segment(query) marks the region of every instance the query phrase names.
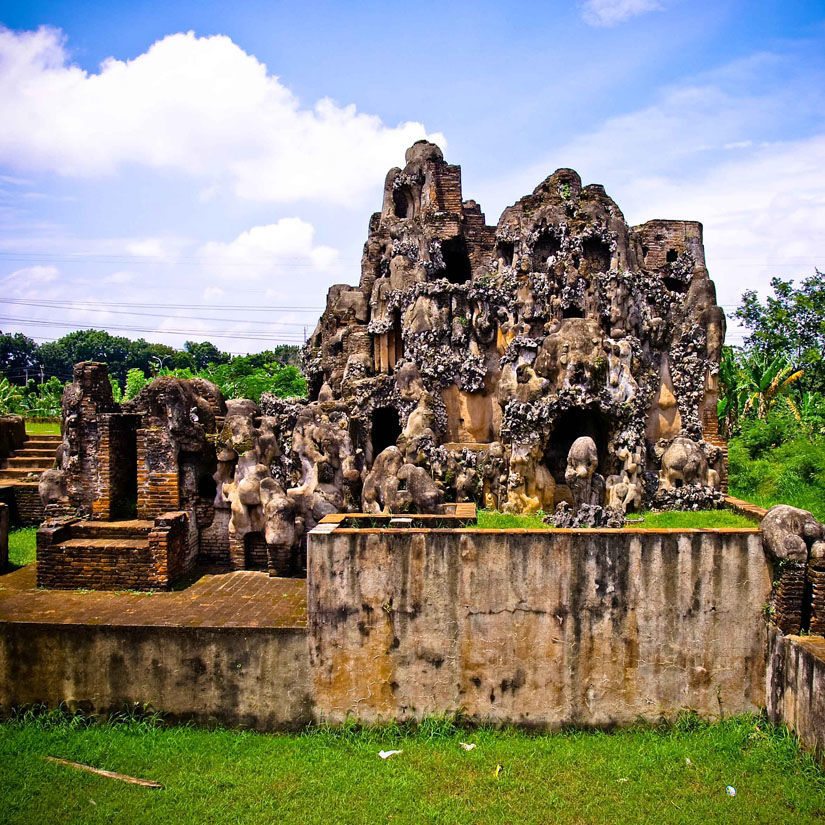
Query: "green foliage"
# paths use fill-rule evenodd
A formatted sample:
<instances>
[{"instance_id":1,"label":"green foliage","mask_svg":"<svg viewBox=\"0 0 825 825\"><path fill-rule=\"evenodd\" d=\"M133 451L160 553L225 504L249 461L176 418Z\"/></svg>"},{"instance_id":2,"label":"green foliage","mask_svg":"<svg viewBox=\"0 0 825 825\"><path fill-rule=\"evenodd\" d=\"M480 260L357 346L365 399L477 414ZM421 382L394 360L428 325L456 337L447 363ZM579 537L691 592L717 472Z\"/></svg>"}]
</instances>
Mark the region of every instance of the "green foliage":
<instances>
[{"instance_id":1,"label":"green foliage","mask_svg":"<svg viewBox=\"0 0 825 825\"><path fill-rule=\"evenodd\" d=\"M801 426L794 415L780 410L764 419L749 419L743 422L740 434L729 442L729 485L732 494L761 506L769 507L780 502L808 510L821 520L825 520L825 437L811 425ZM815 414L810 413L812 422Z\"/></svg>"},{"instance_id":2,"label":"green foliage","mask_svg":"<svg viewBox=\"0 0 825 825\"><path fill-rule=\"evenodd\" d=\"M32 379L23 387L12 384L4 377L0 377L0 414L15 414L30 418L57 417L61 416L61 402L64 385L62 381L54 377L40 385Z\"/></svg>"},{"instance_id":3,"label":"green foliage","mask_svg":"<svg viewBox=\"0 0 825 825\"><path fill-rule=\"evenodd\" d=\"M0 414L19 414L19 410L22 403L23 394L19 387L10 383L6 377L0 377Z\"/></svg>"},{"instance_id":4,"label":"green foliage","mask_svg":"<svg viewBox=\"0 0 825 825\"><path fill-rule=\"evenodd\" d=\"M136 397L143 388L148 384L148 380L142 370L138 368L132 368L127 373L123 398L124 401L129 401Z\"/></svg>"},{"instance_id":5,"label":"green foliage","mask_svg":"<svg viewBox=\"0 0 825 825\"><path fill-rule=\"evenodd\" d=\"M694 823L817 822L825 812L825 777L812 758L801 753L793 735L757 717L735 717L713 725L686 713L674 725L640 726L611 733L573 731L554 734L527 734L512 730L466 729L450 718L427 720L417 727L405 725L365 728L350 724L338 729L314 729L298 735L264 735L248 732L168 726L142 709L102 723L57 711L21 714L0 726L0 759L5 767L0 802L9 822L163 822L190 823L331 822L567 823L666 822ZM150 791L46 762L45 755L59 756L93 766L160 781L163 791ZM403 751L385 762L376 755L383 748ZM469 753L460 747L462 741L477 745ZM724 792L729 783L738 791L734 798Z\"/></svg>"},{"instance_id":6,"label":"green foliage","mask_svg":"<svg viewBox=\"0 0 825 825\"><path fill-rule=\"evenodd\" d=\"M805 371L802 387L809 392L825 392L825 291L825 274L816 269L814 275L802 280L798 287L794 287L794 281L775 278L770 282L773 292L763 303L753 290L743 293L742 303L734 315L752 332L746 339L747 347L766 359L781 356Z\"/></svg>"},{"instance_id":7,"label":"green foliage","mask_svg":"<svg viewBox=\"0 0 825 825\"><path fill-rule=\"evenodd\" d=\"M171 375L181 378L201 377L216 384L226 398L247 398L258 402L263 393L271 393L280 397L305 397L307 391L306 382L297 367L290 365L285 366L271 361L260 366L258 357L244 356L232 358L228 363L208 365L205 369L194 372L190 370L163 370L160 375Z\"/></svg>"}]
</instances>

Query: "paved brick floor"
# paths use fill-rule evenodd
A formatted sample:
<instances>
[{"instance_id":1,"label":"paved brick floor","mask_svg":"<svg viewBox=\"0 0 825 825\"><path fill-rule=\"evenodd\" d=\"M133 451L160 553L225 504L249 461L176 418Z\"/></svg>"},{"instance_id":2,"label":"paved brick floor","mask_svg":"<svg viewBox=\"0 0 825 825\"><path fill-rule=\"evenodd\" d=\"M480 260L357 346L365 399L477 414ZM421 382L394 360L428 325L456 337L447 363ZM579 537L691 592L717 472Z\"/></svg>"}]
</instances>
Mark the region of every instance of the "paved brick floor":
<instances>
[{"instance_id":1,"label":"paved brick floor","mask_svg":"<svg viewBox=\"0 0 825 825\"><path fill-rule=\"evenodd\" d=\"M35 563L0 576L0 622L14 621L71 624L101 624L145 626L226 627L306 627L306 581L302 579L270 578L265 572L245 571L226 573L205 573L181 591L149 593L38 590L35 583Z\"/></svg>"}]
</instances>

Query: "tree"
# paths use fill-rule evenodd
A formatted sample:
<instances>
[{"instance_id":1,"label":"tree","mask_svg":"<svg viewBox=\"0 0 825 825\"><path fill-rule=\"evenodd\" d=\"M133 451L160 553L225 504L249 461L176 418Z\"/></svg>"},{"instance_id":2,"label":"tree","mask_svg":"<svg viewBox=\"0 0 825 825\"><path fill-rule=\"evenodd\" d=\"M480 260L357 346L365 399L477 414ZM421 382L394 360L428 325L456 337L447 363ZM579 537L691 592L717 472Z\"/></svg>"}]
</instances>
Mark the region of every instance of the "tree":
<instances>
[{"instance_id":1,"label":"tree","mask_svg":"<svg viewBox=\"0 0 825 825\"><path fill-rule=\"evenodd\" d=\"M191 356L193 369L200 370L205 368L210 364L221 364L229 362L231 357L228 353L220 351L215 345L207 341L202 342L186 341L184 345L185 351Z\"/></svg>"},{"instance_id":2,"label":"tree","mask_svg":"<svg viewBox=\"0 0 825 825\"><path fill-rule=\"evenodd\" d=\"M743 294L742 303L734 315L751 331L745 340L746 346L768 360L780 354L805 372L802 386L809 391L825 392L825 359L822 354L825 349L825 274L816 269L815 274L803 280L798 288L793 281L774 277L771 282L773 293L762 303L755 291L749 290Z\"/></svg>"},{"instance_id":3,"label":"tree","mask_svg":"<svg viewBox=\"0 0 825 825\"><path fill-rule=\"evenodd\" d=\"M743 360L741 396L745 401L740 413L743 417L751 413L762 419L766 418L776 403L782 401L798 418L798 411L789 394L794 384L802 378L804 371L794 368L781 353L769 360L758 352Z\"/></svg>"},{"instance_id":4,"label":"tree","mask_svg":"<svg viewBox=\"0 0 825 825\"><path fill-rule=\"evenodd\" d=\"M132 344L129 339L112 335L104 331L91 329L72 332L55 341L44 344L39 347L39 356L47 375L55 375L65 381L71 377L73 365L82 361L96 361L106 363L112 376L122 384L126 375Z\"/></svg>"},{"instance_id":5,"label":"tree","mask_svg":"<svg viewBox=\"0 0 825 825\"><path fill-rule=\"evenodd\" d=\"M0 370L11 383L22 385L26 384L27 370L32 378L39 370L38 346L34 340L21 333L0 333Z\"/></svg>"}]
</instances>

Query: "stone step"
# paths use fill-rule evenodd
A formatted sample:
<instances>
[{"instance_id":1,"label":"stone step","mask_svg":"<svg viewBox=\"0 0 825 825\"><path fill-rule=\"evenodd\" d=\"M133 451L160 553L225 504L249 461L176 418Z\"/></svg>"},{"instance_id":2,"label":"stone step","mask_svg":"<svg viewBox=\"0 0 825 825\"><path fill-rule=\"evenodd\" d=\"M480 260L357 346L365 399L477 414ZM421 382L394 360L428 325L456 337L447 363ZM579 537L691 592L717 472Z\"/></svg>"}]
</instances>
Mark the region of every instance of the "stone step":
<instances>
[{"instance_id":1,"label":"stone step","mask_svg":"<svg viewBox=\"0 0 825 825\"><path fill-rule=\"evenodd\" d=\"M7 459L6 468L31 468L44 470L52 467L54 463L54 457L51 458L43 456L26 456L16 453Z\"/></svg>"},{"instance_id":2,"label":"stone step","mask_svg":"<svg viewBox=\"0 0 825 825\"><path fill-rule=\"evenodd\" d=\"M145 551L148 547L148 539L132 538L104 537L106 538L71 538L58 543L51 548L49 552L81 550L93 550L102 554L108 552L124 553Z\"/></svg>"},{"instance_id":3,"label":"stone step","mask_svg":"<svg viewBox=\"0 0 825 825\"><path fill-rule=\"evenodd\" d=\"M53 435L47 434L45 435L33 435L27 436L25 443L29 445L41 444L46 445L58 445L62 440L62 435Z\"/></svg>"},{"instance_id":4,"label":"stone step","mask_svg":"<svg viewBox=\"0 0 825 825\"><path fill-rule=\"evenodd\" d=\"M32 476L39 477L42 473L42 469L22 468L5 468L0 470L0 480L37 480L35 479L30 479L27 477Z\"/></svg>"},{"instance_id":5,"label":"stone step","mask_svg":"<svg viewBox=\"0 0 825 825\"><path fill-rule=\"evenodd\" d=\"M46 458L54 458L56 454L56 448L48 447L38 447L40 446L31 447L27 446L14 452L12 455L16 457L29 457L40 456Z\"/></svg>"},{"instance_id":6,"label":"stone step","mask_svg":"<svg viewBox=\"0 0 825 825\"><path fill-rule=\"evenodd\" d=\"M139 540L150 532L154 525L152 520L135 520L111 521L83 521L72 524L70 528L70 535L72 539L104 539L119 538Z\"/></svg>"}]
</instances>

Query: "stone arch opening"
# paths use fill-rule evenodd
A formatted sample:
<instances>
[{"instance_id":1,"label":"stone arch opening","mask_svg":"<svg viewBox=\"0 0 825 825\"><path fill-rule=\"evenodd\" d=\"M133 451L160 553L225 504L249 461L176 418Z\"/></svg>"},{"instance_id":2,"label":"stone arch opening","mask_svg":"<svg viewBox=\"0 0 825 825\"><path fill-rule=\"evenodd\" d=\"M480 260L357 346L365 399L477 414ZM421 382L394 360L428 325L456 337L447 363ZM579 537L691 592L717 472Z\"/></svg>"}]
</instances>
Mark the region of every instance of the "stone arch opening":
<instances>
[{"instance_id":1,"label":"stone arch opening","mask_svg":"<svg viewBox=\"0 0 825 825\"><path fill-rule=\"evenodd\" d=\"M471 280L472 270L466 243L463 237L459 236L442 242L441 251L445 269L445 276L450 283L460 284Z\"/></svg>"},{"instance_id":2,"label":"stone arch opening","mask_svg":"<svg viewBox=\"0 0 825 825\"><path fill-rule=\"evenodd\" d=\"M371 438L373 459L389 446L395 446L402 431L399 414L396 409L389 407L379 407L372 410L371 421Z\"/></svg>"},{"instance_id":3,"label":"stone arch opening","mask_svg":"<svg viewBox=\"0 0 825 825\"><path fill-rule=\"evenodd\" d=\"M607 463L607 446L610 429L608 420L600 410L592 408L573 408L562 413L556 421L551 432L545 449L543 462L558 484L565 484L565 474L568 453L574 441L579 437L588 436L595 441L599 457L598 472L605 474Z\"/></svg>"},{"instance_id":4,"label":"stone arch opening","mask_svg":"<svg viewBox=\"0 0 825 825\"><path fill-rule=\"evenodd\" d=\"M536 271L546 271L548 259L559 254L561 246L560 241L552 232L545 231L538 238L533 247L533 269Z\"/></svg>"},{"instance_id":5,"label":"stone arch opening","mask_svg":"<svg viewBox=\"0 0 825 825\"><path fill-rule=\"evenodd\" d=\"M393 190L393 199L395 216L401 219L410 218L414 216L415 208L415 201L411 189L407 186L401 186Z\"/></svg>"},{"instance_id":6,"label":"stone arch opening","mask_svg":"<svg viewBox=\"0 0 825 825\"><path fill-rule=\"evenodd\" d=\"M678 254L677 250L673 249L669 249L666 254L666 262L669 264L675 263L678 258Z\"/></svg>"}]
</instances>

